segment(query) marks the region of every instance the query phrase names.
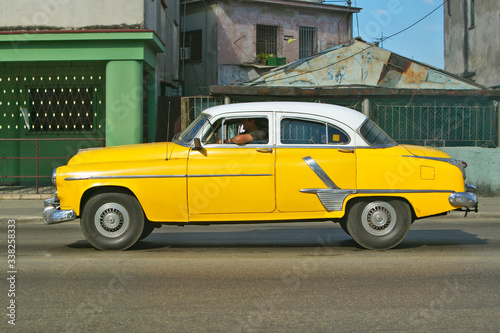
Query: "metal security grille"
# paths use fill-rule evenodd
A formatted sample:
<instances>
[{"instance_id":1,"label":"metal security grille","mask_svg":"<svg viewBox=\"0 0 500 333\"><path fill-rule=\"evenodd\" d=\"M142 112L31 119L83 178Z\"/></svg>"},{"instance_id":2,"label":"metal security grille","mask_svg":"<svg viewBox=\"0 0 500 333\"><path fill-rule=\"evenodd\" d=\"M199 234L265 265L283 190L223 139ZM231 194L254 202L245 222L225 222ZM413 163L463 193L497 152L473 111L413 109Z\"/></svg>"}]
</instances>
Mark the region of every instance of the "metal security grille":
<instances>
[{"instance_id":1,"label":"metal security grille","mask_svg":"<svg viewBox=\"0 0 500 333\"><path fill-rule=\"evenodd\" d=\"M104 130L103 118L104 100L104 66L74 66L69 64L58 66L12 66L0 68L0 84L1 90L0 109L2 118L0 122L0 137L6 138L10 137L14 138L29 135L93 135Z\"/></svg>"},{"instance_id":2,"label":"metal security grille","mask_svg":"<svg viewBox=\"0 0 500 333\"><path fill-rule=\"evenodd\" d=\"M202 41L203 43L202 34L202 30L191 31L185 32L182 40L184 44L184 47L181 47L180 53L180 58L189 62L192 61L201 61L203 57L202 48Z\"/></svg>"},{"instance_id":3,"label":"metal security grille","mask_svg":"<svg viewBox=\"0 0 500 333\"><path fill-rule=\"evenodd\" d=\"M495 105L487 106L452 106L448 105L410 106L381 105L374 103L370 114L372 119L394 139L399 143L403 143L439 147L474 146L479 147L494 148L498 146L497 137L497 113Z\"/></svg>"},{"instance_id":4,"label":"metal security grille","mask_svg":"<svg viewBox=\"0 0 500 333\"><path fill-rule=\"evenodd\" d=\"M0 184L12 188L44 187L50 185L51 171L56 167L67 162L80 149L104 145L105 129L105 64L84 64L67 62L55 63L42 63L28 64L0 63Z\"/></svg>"},{"instance_id":5,"label":"metal security grille","mask_svg":"<svg viewBox=\"0 0 500 333\"><path fill-rule=\"evenodd\" d=\"M216 98L209 96L194 96L190 97L181 97L181 126L183 130L194 120L206 109L210 107L224 104L224 100Z\"/></svg>"},{"instance_id":6,"label":"metal security grille","mask_svg":"<svg viewBox=\"0 0 500 333\"><path fill-rule=\"evenodd\" d=\"M316 53L316 47L315 49L316 41L316 27L299 26L299 59L303 58L308 57Z\"/></svg>"},{"instance_id":7,"label":"metal security grille","mask_svg":"<svg viewBox=\"0 0 500 333\"><path fill-rule=\"evenodd\" d=\"M277 55L277 42L278 26L270 25L256 25L256 54L270 54Z\"/></svg>"}]
</instances>

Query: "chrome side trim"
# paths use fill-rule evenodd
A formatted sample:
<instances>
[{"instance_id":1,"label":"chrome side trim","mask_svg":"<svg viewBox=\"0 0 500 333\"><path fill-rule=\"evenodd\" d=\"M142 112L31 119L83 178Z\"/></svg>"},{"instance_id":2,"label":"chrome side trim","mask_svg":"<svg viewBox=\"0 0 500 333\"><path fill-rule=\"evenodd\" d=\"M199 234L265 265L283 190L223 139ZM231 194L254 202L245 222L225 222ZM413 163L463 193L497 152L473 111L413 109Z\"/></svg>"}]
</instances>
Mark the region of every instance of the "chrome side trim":
<instances>
[{"instance_id":1,"label":"chrome side trim","mask_svg":"<svg viewBox=\"0 0 500 333\"><path fill-rule=\"evenodd\" d=\"M315 173L329 189L340 189L326 173L319 165L311 156L308 156L303 158L303 159L306 163Z\"/></svg>"},{"instance_id":2,"label":"chrome side trim","mask_svg":"<svg viewBox=\"0 0 500 333\"><path fill-rule=\"evenodd\" d=\"M452 158L447 158L431 157L427 156L411 155L402 155L402 157L406 157L423 159L439 161L450 163L451 162L455 160Z\"/></svg>"},{"instance_id":3,"label":"chrome side trim","mask_svg":"<svg viewBox=\"0 0 500 333\"><path fill-rule=\"evenodd\" d=\"M301 189L299 192L316 194L324 207L328 211L341 211L345 200L350 194L391 194L414 193L450 193L450 204L452 199L456 200L454 196L455 192L451 190L393 190L371 189L360 190L346 189ZM463 197L463 194L458 197ZM457 204L453 205L457 207Z\"/></svg>"},{"instance_id":4,"label":"chrome side trim","mask_svg":"<svg viewBox=\"0 0 500 333\"><path fill-rule=\"evenodd\" d=\"M358 192L356 193L365 194L388 194L409 193L453 193L456 191L450 190L416 190L406 189L396 190L374 189L361 189L356 191Z\"/></svg>"},{"instance_id":5,"label":"chrome side trim","mask_svg":"<svg viewBox=\"0 0 500 333\"><path fill-rule=\"evenodd\" d=\"M274 176L271 174L208 174L204 175L203 174L199 175L189 175L186 177L191 178L196 178L215 177L249 177L268 176Z\"/></svg>"},{"instance_id":6,"label":"chrome side trim","mask_svg":"<svg viewBox=\"0 0 500 333\"><path fill-rule=\"evenodd\" d=\"M277 147L275 148L297 149L355 149L359 147L357 147L352 145L330 144L301 144L303 145L297 144L279 144L275 146Z\"/></svg>"},{"instance_id":7,"label":"chrome side trim","mask_svg":"<svg viewBox=\"0 0 500 333\"><path fill-rule=\"evenodd\" d=\"M64 179L68 181L81 180L91 180L112 179L127 179L148 178L184 178L187 176L185 175L119 175L115 176L98 176L76 177L68 177Z\"/></svg>"},{"instance_id":8,"label":"chrome side trim","mask_svg":"<svg viewBox=\"0 0 500 333\"><path fill-rule=\"evenodd\" d=\"M68 181L81 180L93 180L116 179L135 179L168 178L191 178L214 177L245 177L268 176L272 176L272 174L202 174L198 175L129 175L107 176L99 176L77 177L68 177L64 179Z\"/></svg>"},{"instance_id":9,"label":"chrome side trim","mask_svg":"<svg viewBox=\"0 0 500 333\"><path fill-rule=\"evenodd\" d=\"M342 211L345 200L349 195L355 193L355 190L328 189L303 189L299 192L306 193L312 193L317 195L320 201L323 206L328 212L335 211Z\"/></svg>"}]
</instances>

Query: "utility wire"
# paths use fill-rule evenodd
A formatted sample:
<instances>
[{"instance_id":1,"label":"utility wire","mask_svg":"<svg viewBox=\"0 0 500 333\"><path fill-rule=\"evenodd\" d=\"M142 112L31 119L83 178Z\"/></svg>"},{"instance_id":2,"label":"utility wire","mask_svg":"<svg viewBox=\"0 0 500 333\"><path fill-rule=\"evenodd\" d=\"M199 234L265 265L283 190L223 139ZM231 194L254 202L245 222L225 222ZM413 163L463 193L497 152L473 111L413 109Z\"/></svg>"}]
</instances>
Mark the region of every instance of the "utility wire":
<instances>
[{"instance_id":1,"label":"utility wire","mask_svg":"<svg viewBox=\"0 0 500 333\"><path fill-rule=\"evenodd\" d=\"M304 74L316 72L335 65L342 62L352 58L361 53L373 47L376 43L373 43L368 46L357 52L345 58L333 63L324 66L316 69L307 71L302 73L287 77L283 78L279 78L271 80L265 80L265 82L272 82L290 79L300 76ZM425 19L432 14L449 1L450 0L444 0L440 5L423 17L414 23L403 29L389 36L380 39L380 43L388 39L398 35L404 32L413 27ZM323 79L321 82L325 81Z\"/></svg>"}]
</instances>

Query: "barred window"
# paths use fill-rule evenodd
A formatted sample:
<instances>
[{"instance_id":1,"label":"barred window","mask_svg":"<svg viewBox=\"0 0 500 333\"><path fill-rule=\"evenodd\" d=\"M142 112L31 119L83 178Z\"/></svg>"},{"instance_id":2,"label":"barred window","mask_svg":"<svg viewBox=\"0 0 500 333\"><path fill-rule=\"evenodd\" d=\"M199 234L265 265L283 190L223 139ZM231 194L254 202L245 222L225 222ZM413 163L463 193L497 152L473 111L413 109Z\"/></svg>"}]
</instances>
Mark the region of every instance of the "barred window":
<instances>
[{"instance_id":1,"label":"barred window","mask_svg":"<svg viewBox=\"0 0 500 333\"><path fill-rule=\"evenodd\" d=\"M189 62L201 61L203 56L202 49L202 30L196 30L192 31L185 32L183 37L180 43L185 43L183 48L181 44L181 56L180 54L181 59L185 60Z\"/></svg>"},{"instance_id":2,"label":"barred window","mask_svg":"<svg viewBox=\"0 0 500 333\"><path fill-rule=\"evenodd\" d=\"M256 27L256 54L262 54L260 53L277 55L277 44L278 26L270 25L261 25L257 24Z\"/></svg>"},{"instance_id":3,"label":"barred window","mask_svg":"<svg viewBox=\"0 0 500 333\"><path fill-rule=\"evenodd\" d=\"M300 26L299 29L299 58L305 58L311 56L317 52L316 47L316 27Z\"/></svg>"}]
</instances>

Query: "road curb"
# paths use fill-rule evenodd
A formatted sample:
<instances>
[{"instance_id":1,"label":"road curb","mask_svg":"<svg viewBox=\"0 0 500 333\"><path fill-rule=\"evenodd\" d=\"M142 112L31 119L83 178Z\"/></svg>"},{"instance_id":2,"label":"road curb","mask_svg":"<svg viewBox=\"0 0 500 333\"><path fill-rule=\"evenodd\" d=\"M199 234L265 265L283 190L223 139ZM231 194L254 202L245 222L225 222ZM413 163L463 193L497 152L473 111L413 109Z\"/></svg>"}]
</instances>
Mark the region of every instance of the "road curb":
<instances>
[{"instance_id":1,"label":"road curb","mask_svg":"<svg viewBox=\"0 0 500 333\"><path fill-rule=\"evenodd\" d=\"M46 199L51 198L55 195L53 194L1 194L0 196L0 200L42 200Z\"/></svg>"}]
</instances>

